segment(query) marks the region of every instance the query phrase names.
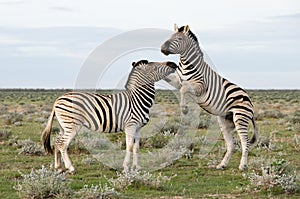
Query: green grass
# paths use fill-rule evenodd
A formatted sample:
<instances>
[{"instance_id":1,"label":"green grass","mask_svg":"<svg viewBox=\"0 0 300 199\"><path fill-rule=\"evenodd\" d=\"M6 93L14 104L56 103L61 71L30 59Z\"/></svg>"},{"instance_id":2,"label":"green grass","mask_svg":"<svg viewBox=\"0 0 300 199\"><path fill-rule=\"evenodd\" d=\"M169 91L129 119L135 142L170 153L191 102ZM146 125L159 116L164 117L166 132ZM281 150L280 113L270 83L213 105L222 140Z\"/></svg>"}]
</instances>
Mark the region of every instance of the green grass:
<instances>
[{"instance_id":1,"label":"green grass","mask_svg":"<svg viewBox=\"0 0 300 199\"><path fill-rule=\"evenodd\" d=\"M167 176L177 175L171 181L160 189L155 189L146 186L132 187L120 191L122 196L126 198L171 198L179 195L185 198L224 198L228 197L251 198L277 197L282 198L300 198L299 191L293 194L277 193L276 190L270 192L262 191L246 190L250 182L245 175L253 171L259 171L258 162L266 162L270 159L285 159L289 164L289 170L300 172L300 145L295 142L295 135L299 137L300 144L300 125L297 121L300 108L300 91L258 90L251 90L249 93L254 103L260 135L267 139L272 138L275 149L262 148L253 146L249 155L249 170L243 173L238 170L241 154L238 149L234 154L227 169L220 171L211 167L217 160L222 158L224 151L224 143L221 136L208 155L200 159L198 155L201 148L199 144L193 145L193 158L189 159L182 157L163 169L150 172L156 174L161 173ZM52 107L53 103L58 96L68 91L65 90L1 90L0 95L0 131L6 131L11 132L8 137L0 137L0 198L18 198L18 194L13 188L16 179L22 179L19 171L25 174L30 173L32 168L39 169L43 165L48 166L53 163L55 157L46 155L38 156L19 155L18 146L15 141L29 139L40 144L40 136ZM104 165L97 161L90 164L83 163L85 159L92 158L88 151L73 145L70 151L70 157L76 169L76 174L68 177L72 190L78 191L85 185L95 185L107 182L107 178L116 178L116 171ZM157 91L156 102L163 105L168 113L166 117L172 117L179 112L178 100L172 91ZM22 127L6 123L7 116L13 113L23 114ZM170 129L178 124L178 120L172 118L165 126ZM109 136L110 140L118 142L124 138L119 134ZM207 129L200 129L197 133L196 138L205 135ZM141 154L154 149L141 147ZM144 146L154 147L153 143ZM208 117L203 117L206 121Z\"/></svg>"}]
</instances>

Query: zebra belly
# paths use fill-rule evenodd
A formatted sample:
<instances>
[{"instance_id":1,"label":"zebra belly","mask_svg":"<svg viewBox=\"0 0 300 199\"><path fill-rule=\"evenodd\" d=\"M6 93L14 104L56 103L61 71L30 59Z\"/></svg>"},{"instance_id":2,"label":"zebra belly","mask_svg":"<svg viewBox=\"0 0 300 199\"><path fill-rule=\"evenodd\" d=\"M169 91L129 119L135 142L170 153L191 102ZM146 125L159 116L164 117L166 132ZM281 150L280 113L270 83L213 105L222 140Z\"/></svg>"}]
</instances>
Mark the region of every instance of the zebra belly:
<instances>
[{"instance_id":1,"label":"zebra belly","mask_svg":"<svg viewBox=\"0 0 300 199\"><path fill-rule=\"evenodd\" d=\"M197 98L197 102L200 107L209 113L215 115L224 115L225 111L226 113L225 100L221 98L214 101L206 94L205 96L201 96Z\"/></svg>"},{"instance_id":2,"label":"zebra belly","mask_svg":"<svg viewBox=\"0 0 300 199\"><path fill-rule=\"evenodd\" d=\"M206 106L200 103L198 103L199 106L207 112L211 114L219 116L219 115L223 115L224 113L224 111L216 109L216 108L208 106Z\"/></svg>"}]
</instances>

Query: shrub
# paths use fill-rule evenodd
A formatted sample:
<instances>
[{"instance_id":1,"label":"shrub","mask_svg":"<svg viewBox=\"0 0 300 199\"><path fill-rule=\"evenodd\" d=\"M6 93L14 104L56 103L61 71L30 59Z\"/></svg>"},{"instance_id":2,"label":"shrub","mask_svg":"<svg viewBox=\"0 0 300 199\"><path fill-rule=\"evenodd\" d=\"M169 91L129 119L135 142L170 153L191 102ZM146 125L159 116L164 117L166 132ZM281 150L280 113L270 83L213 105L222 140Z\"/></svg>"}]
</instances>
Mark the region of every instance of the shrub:
<instances>
[{"instance_id":1,"label":"shrub","mask_svg":"<svg viewBox=\"0 0 300 199\"><path fill-rule=\"evenodd\" d=\"M22 148L18 148L19 154L28 155L43 155L43 150L42 146L36 143L29 139L25 139L27 140L18 140L17 142L17 146Z\"/></svg>"},{"instance_id":2,"label":"shrub","mask_svg":"<svg viewBox=\"0 0 300 199\"><path fill-rule=\"evenodd\" d=\"M70 154L74 154L87 153L88 151L86 147L84 141L83 143L80 136L76 136L72 141L70 144L69 148L68 149L68 150Z\"/></svg>"},{"instance_id":3,"label":"shrub","mask_svg":"<svg viewBox=\"0 0 300 199\"><path fill-rule=\"evenodd\" d=\"M158 133L148 138L142 138L140 141L141 146L144 148L162 148L166 146L171 138L175 136L168 131L163 133Z\"/></svg>"},{"instance_id":4,"label":"shrub","mask_svg":"<svg viewBox=\"0 0 300 199\"><path fill-rule=\"evenodd\" d=\"M268 192L273 192L271 191L275 190L280 192L293 193L299 190L299 188L296 182L298 179L296 172L290 173L289 173L287 169L286 169L288 165L284 159L280 159L280 160L273 161L272 163L267 166L262 166L260 172L253 172L248 175L248 177L250 181L250 185L257 190L264 190Z\"/></svg>"},{"instance_id":5,"label":"shrub","mask_svg":"<svg viewBox=\"0 0 300 199\"><path fill-rule=\"evenodd\" d=\"M274 142L274 136L276 132L275 130L273 133L272 131L268 137L262 136L260 136L258 141L257 143L257 147L263 149L272 150L270 151L275 151L277 148Z\"/></svg>"},{"instance_id":6,"label":"shrub","mask_svg":"<svg viewBox=\"0 0 300 199\"><path fill-rule=\"evenodd\" d=\"M6 130L0 130L0 141L8 139L8 138L11 134L11 132Z\"/></svg>"},{"instance_id":7,"label":"shrub","mask_svg":"<svg viewBox=\"0 0 300 199\"><path fill-rule=\"evenodd\" d=\"M163 176L160 172L158 175L154 175L148 172L144 171L138 171L132 170L134 171L127 172L123 172L121 173L117 172L117 178L113 179L114 178L108 179L107 179L116 189L121 190L127 189L128 187L132 187L149 186L150 188L157 189L162 189L165 184L171 181L172 178L176 177L176 175L170 177L166 176Z\"/></svg>"},{"instance_id":8,"label":"shrub","mask_svg":"<svg viewBox=\"0 0 300 199\"><path fill-rule=\"evenodd\" d=\"M204 113L206 114L201 113L199 117L199 120L198 129L207 129L213 124L212 117L211 115Z\"/></svg>"},{"instance_id":9,"label":"shrub","mask_svg":"<svg viewBox=\"0 0 300 199\"><path fill-rule=\"evenodd\" d=\"M177 116L173 116L172 118L171 116L160 130L161 133L165 132L169 132L173 134L176 134L178 131L181 125L181 118Z\"/></svg>"},{"instance_id":10,"label":"shrub","mask_svg":"<svg viewBox=\"0 0 300 199\"><path fill-rule=\"evenodd\" d=\"M72 192L69 186L69 182L65 179L64 173L59 173L51 167L48 169L42 165L42 168L36 170L32 169L30 174L24 174L20 172L22 178L16 182L14 189L18 191L19 197L27 199L28 198L71 198Z\"/></svg>"},{"instance_id":11,"label":"shrub","mask_svg":"<svg viewBox=\"0 0 300 199\"><path fill-rule=\"evenodd\" d=\"M82 162L83 164L88 165L93 165L97 163L98 162L97 159L93 158L90 158L88 157L82 160Z\"/></svg>"},{"instance_id":12,"label":"shrub","mask_svg":"<svg viewBox=\"0 0 300 199\"><path fill-rule=\"evenodd\" d=\"M113 188L106 184L103 185L101 184L98 185L92 185L89 187L88 185L84 185L84 187L77 192L76 193L77 197L75 198L86 199L106 199L119 198L117 197L121 194L118 192Z\"/></svg>"},{"instance_id":13,"label":"shrub","mask_svg":"<svg viewBox=\"0 0 300 199\"><path fill-rule=\"evenodd\" d=\"M289 121L293 124L300 124L300 110L296 110L292 116L290 117Z\"/></svg>"},{"instance_id":14,"label":"shrub","mask_svg":"<svg viewBox=\"0 0 300 199\"><path fill-rule=\"evenodd\" d=\"M2 105L0 108L0 115L6 114L8 110L8 109L7 105Z\"/></svg>"},{"instance_id":15,"label":"shrub","mask_svg":"<svg viewBox=\"0 0 300 199\"><path fill-rule=\"evenodd\" d=\"M88 131L90 132L85 132L76 138L78 138L78 141L82 142L84 146L88 145L88 148L94 148L100 150L98 149L106 150L110 148L110 145L108 141L103 135L99 134L99 132L94 132Z\"/></svg>"},{"instance_id":16,"label":"shrub","mask_svg":"<svg viewBox=\"0 0 300 199\"><path fill-rule=\"evenodd\" d=\"M300 147L300 135L295 134L292 140L293 142L293 146L294 144L295 149L299 149Z\"/></svg>"},{"instance_id":17,"label":"shrub","mask_svg":"<svg viewBox=\"0 0 300 199\"><path fill-rule=\"evenodd\" d=\"M285 115L284 114L277 110L267 110L261 113L258 113L255 118L257 120L263 120L265 118L276 118L274 119L283 118Z\"/></svg>"},{"instance_id":18,"label":"shrub","mask_svg":"<svg viewBox=\"0 0 300 199\"><path fill-rule=\"evenodd\" d=\"M17 123L19 124L20 123L23 121L23 115L22 113L12 112L14 113L9 113L6 117L4 121L5 124L7 125L11 125Z\"/></svg>"}]
</instances>

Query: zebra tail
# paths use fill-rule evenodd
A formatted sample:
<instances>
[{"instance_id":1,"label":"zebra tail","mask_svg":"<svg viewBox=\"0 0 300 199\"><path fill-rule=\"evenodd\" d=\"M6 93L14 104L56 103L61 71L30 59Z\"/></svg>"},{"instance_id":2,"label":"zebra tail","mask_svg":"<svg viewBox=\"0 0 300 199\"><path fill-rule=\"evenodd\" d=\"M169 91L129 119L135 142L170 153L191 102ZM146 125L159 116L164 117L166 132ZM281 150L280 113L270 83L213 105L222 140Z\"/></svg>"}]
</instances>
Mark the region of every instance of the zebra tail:
<instances>
[{"instance_id":1,"label":"zebra tail","mask_svg":"<svg viewBox=\"0 0 300 199\"><path fill-rule=\"evenodd\" d=\"M55 113L54 109L52 109L51 115L49 117L48 121L44 130L42 134L41 138L44 148L46 152L46 153L51 154L53 154L53 148L52 150L50 142L51 134L51 129L53 121L53 120Z\"/></svg>"},{"instance_id":2,"label":"zebra tail","mask_svg":"<svg viewBox=\"0 0 300 199\"><path fill-rule=\"evenodd\" d=\"M254 128L254 132L250 140L250 144L253 144L257 141L258 137L258 129L255 122L254 117L252 119L252 123Z\"/></svg>"}]
</instances>

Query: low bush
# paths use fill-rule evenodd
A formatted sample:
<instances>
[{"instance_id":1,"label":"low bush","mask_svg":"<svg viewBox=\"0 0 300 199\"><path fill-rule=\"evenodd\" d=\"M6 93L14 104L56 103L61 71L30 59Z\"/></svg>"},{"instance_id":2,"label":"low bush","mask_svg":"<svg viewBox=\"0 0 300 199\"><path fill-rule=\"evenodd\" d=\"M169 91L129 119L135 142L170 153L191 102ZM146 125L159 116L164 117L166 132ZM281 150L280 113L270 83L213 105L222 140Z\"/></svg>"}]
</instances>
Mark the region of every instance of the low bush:
<instances>
[{"instance_id":1,"label":"low bush","mask_svg":"<svg viewBox=\"0 0 300 199\"><path fill-rule=\"evenodd\" d=\"M163 133L158 133L148 138L142 138L140 141L140 143L141 147L146 148L162 148L166 146L168 144L169 140L173 138L175 136L168 131Z\"/></svg>"},{"instance_id":2,"label":"low bush","mask_svg":"<svg viewBox=\"0 0 300 199\"><path fill-rule=\"evenodd\" d=\"M14 189L18 191L18 194L20 198L28 199L37 198L71 198L73 192L70 188L68 179L66 180L64 173L59 173L51 167L49 169L44 166L40 169L32 169L30 174L24 174L20 172L21 176L21 179L17 180Z\"/></svg>"},{"instance_id":3,"label":"low bush","mask_svg":"<svg viewBox=\"0 0 300 199\"><path fill-rule=\"evenodd\" d=\"M160 172L158 175L154 175L148 172L144 171L137 171L133 170L129 172L123 172L121 173L117 172L117 178L106 179L118 190L123 190L128 188L129 187L133 187L137 188L143 186L147 186L151 188L160 190L161 189L167 184L171 181L172 178L176 177L176 175L170 177L166 176L163 176Z\"/></svg>"},{"instance_id":4,"label":"low bush","mask_svg":"<svg viewBox=\"0 0 300 199\"><path fill-rule=\"evenodd\" d=\"M282 118L286 115L282 113L278 110L266 110L266 111L256 114L255 119L259 121L261 121L265 119L266 118L276 118L274 119Z\"/></svg>"},{"instance_id":5,"label":"low bush","mask_svg":"<svg viewBox=\"0 0 300 199\"><path fill-rule=\"evenodd\" d=\"M11 134L11 132L6 130L0 130L0 141L5 140L7 140Z\"/></svg>"},{"instance_id":6,"label":"low bush","mask_svg":"<svg viewBox=\"0 0 300 199\"><path fill-rule=\"evenodd\" d=\"M269 136L268 137L264 136L260 136L258 141L257 144L256 144L259 149L266 149L271 151L275 151L278 147L276 147L276 145L274 141L274 135L276 132L275 130L274 132L270 132Z\"/></svg>"},{"instance_id":7,"label":"low bush","mask_svg":"<svg viewBox=\"0 0 300 199\"><path fill-rule=\"evenodd\" d=\"M213 123L212 116L208 114L201 113L199 117L199 120L198 129L208 129Z\"/></svg>"},{"instance_id":8,"label":"low bush","mask_svg":"<svg viewBox=\"0 0 300 199\"><path fill-rule=\"evenodd\" d=\"M265 191L274 193L274 192L279 194L283 192L290 193L294 193L300 190L297 184L297 181L299 178L296 172L290 172L287 168L288 164L287 163L284 159L280 159L280 160L273 161L272 163L266 166L262 166L260 171L248 174L248 177L250 181L250 189L254 188L255 189L260 191L264 190Z\"/></svg>"},{"instance_id":9,"label":"low bush","mask_svg":"<svg viewBox=\"0 0 300 199\"><path fill-rule=\"evenodd\" d=\"M22 122L23 120L24 115L22 113L12 112L14 113L9 113L6 117L4 121L5 124L8 125L12 125L17 123L18 124Z\"/></svg>"},{"instance_id":10,"label":"low bush","mask_svg":"<svg viewBox=\"0 0 300 199\"><path fill-rule=\"evenodd\" d=\"M165 132L169 132L173 134L176 134L180 128L181 124L181 118L177 116L172 116L172 118L171 116L160 130L161 133Z\"/></svg>"},{"instance_id":11,"label":"low bush","mask_svg":"<svg viewBox=\"0 0 300 199\"><path fill-rule=\"evenodd\" d=\"M293 124L300 124L300 110L296 110L292 116L288 119L290 123L291 122Z\"/></svg>"},{"instance_id":12,"label":"low bush","mask_svg":"<svg viewBox=\"0 0 300 199\"><path fill-rule=\"evenodd\" d=\"M36 143L29 139L24 139L26 140L17 140L17 146L21 148L18 149L19 153L19 154L28 155L42 155L44 154L42 146Z\"/></svg>"},{"instance_id":13,"label":"low bush","mask_svg":"<svg viewBox=\"0 0 300 199\"><path fill-rule=\"evenodd\" d=\"M118 198L120 195L120 193L118 192L112 187L106 184L98 184L100 185L95 185L87 186L89 185L84 185L84 187L75 193L76 197L76 198L85 199L109 199Z\"/></svg>"}]
</instances>

